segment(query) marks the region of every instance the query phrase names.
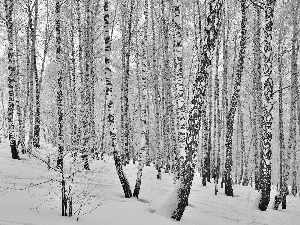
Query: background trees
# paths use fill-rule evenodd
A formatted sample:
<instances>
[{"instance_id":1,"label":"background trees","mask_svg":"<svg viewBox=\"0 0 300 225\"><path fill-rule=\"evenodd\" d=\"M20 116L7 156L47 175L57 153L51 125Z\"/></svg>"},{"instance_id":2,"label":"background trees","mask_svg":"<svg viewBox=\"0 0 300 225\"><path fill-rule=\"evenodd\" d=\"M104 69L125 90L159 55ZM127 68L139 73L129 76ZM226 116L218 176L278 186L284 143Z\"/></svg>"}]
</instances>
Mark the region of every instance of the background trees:
<instances>
[{"instance_id":1,"label":"background trees","mask_svg":"<svg viewBox=\"0 0 300 225\"><path fill-rule=\"evenodd\" d=\"M127 163L138 159L140 165L136 188L137 197L143 166L154 162L158 170L157 178L161 178L161 168L174 173L174 179L184 183L179 193L181 201L178 205L182 213L174 212L174 218L180 219L186 205L195 171L199 170L203 179L203 186L213 178L225 180L227 195L234 196L232 184L252 185L264 194L260 209L265 210L268 204L271 184L282 188L293 185L292 194L297 195L299 183L298 161L299 157L297 134L300 122L297 69L298 40L297 36L299 15L298 4L290 0L267 1L233 0L226 1L216 0L203 1L157 0L146 1L126 0L119 1L71 0L60 2L51 0L5 1L1 8L1 67L3 71L0 82L1 120L2 131L11 139L12 158L19 159L18 152L35 154L35 150L47 142L59 147L59 166L65 151L84 161L84 169L89 170L89 161L104 154L114 154L116 166L126 197L131 197L130 186L125 176ZM283 137L286 132L290 133L288 139ZM56 11L59 6L59 20ZM288 13L293 8L293 14Z\"/></svg>"}]
</instances>

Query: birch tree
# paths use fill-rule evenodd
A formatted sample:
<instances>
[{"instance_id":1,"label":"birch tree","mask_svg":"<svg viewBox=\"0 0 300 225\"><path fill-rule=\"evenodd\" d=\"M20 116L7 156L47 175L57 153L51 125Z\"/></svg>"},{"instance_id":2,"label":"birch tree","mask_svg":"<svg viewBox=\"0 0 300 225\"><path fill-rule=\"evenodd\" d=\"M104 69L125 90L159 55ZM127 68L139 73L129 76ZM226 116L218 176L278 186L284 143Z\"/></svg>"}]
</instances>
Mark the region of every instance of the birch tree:
<instances>
[{"instance_id":1,"label":"birch tree","mask_svg":"<svg viewBox=\"0 0 300 225\"><path fill-rule=\"evenodd\" d=\"M285 156L285 149L284 136L283 115L283 89L282 91L283 85L283 71L282 73L283 61L282 51L283 33L282 29L283 25L283 21L281 18L280 22L281 20L279 27L278 48L278 55L277 59L278 65L279 86L278 101L278 110L279 116L278 114L279 132L280 156L280 166L279 170L280 182L280 189L281 191L285 191L287 189L286 184L284 181L284 176ZM286 209L286 194L282 192L282 209Z\"/></svg>"},{"instance_id":2,"label":"birch tree","mask_svg":"<svg viewBox=\"0 0 300 225\"><path fill-rule=\"evenodd\" d=\"M114 109L114 105L112 93L112 88L113 88L111 80L112 75L111 66L111 40L109 32L110 26L109 0L104 0L104 31L105 53L105 70L104 70L106 82L106 88L107 110L107 121L110 138L111 143L113 150L114 159L117 173L119 177L125 196L125 198L130 198L132 195L130 187L128 180L123 171L123 167L122 166L117 143L116 132L115 115L113 109Z\"/></svg>"},{"instance_id":3,"label":"birch tree","mask_svg":"<svg viewBox=\"0 0 300 225\"><path fill-rule=\"evenodd\" d=\"M14 28L13 22L14 6L14 1L12 0L5 0L4 3L6 15L6 23L8 43L8 52L7 50L8 58L8 72L9 70L8 79L8 97L9 95L8 101L7 118L10 147L13 160L14 159L19 159L19 156L16 143L15 130L13 121L14 119L14 105L15 97L14 99L15 92L14 88L16 80L16 67L15 63L14 44L13 40Z\"/></svg>"},{"instance_id":4,"label":"birch tree","mask_svg":"<svg viewBox=\"0 0 300 225\"><path fill-rule=\"evenodd\" d=\"M232 181L232 177L231 173L232 169L232 141L233 129L234 119L238 101L240 97L241 81L243 71L244 67L244 59L246 47L246 23L247 19L246 10L246 0L241 0L241 11L242 15L241 26L241 31L240 48L238 62L237 69L234 81L233 92L230 103L230 107L226 117L227 122L226 143L226 161L225 166L226 170L225 177L225 194L228 196L233 196Z\"/></svg>"},{"instance_id":5,"label":"birch tree","mask_svg":"<svg viewBox=\"0 0 300 225\"><path fill-rule=\"evenodd\" d=\"M172 219L180 220L187 205L191 186L193 180L195 164L194 161L198 147L198 138L202 116L205 112L204 104L208 80L211 69L213 57L216 45L216 41L219 35L221 19L221 13L223 9L223 0L212 0L208 2L209 9L206 20L206 26L201 54L201 59L196 76L193 88L193 98L191 104L189 113L185 151L186 158L182 158L181 160L184 165L184 170L177 188L178 198L176 206L172 214Z\"/></svg>"},{"instance_id":6,"label":"birch tree","mask_svg":"<svg viewBox=\"0 0 300 225\"><path fill-rule=\"evenodd\" d=\"M273 98L273 81L271 76L272 72L272 42L273 16L275 4L276 0L267 0L265 4L265 8L264 12L265 14L265 21L263 49L264 58L263 77L263 111L263 136L262 134L263 142L262 163L261 176L261 197L259 205L259 209L262 211L266 211L270 200L271 180L271 157L272 153L271 149L272 131L272 118Z\"/></svg>"},{"instance_id":7,"label":"birch tree","mask_svg":"<svg viewBox=\"0 0 300 225\"><path fill-rule=\"evenodd\" d=\"M141 79L140 83L141 89L141 111L140 115L141 125L141 132L140 149L138 159L138 170L136 182L134 190L133 197L139 198L138 197L140 189L142 173L146 158L147 140L146 141L147 131L147 99L148 95L147 84L147 77L148 73L147 68L147 47L148 31L147 33L148 27L148 0L144 0L144 16L145 18L143 26L143 31L144 35L142 40L141 43L142 52Z\"/></svg>"},{"instance_id":8,"label":"birch tree","mask_svg":"<svg viewBox=\"0 0 300 225\"><path fill-rule=\"evenodd\" d=\"M61 175L61 187L62 199L61 197L62 203L62 216L67 216L67 205L65 181L64 172L64 155L63 132L63 123L64 119L63 106L63 83L62 62L62 58L61 35L61 0L56 0L55 5L55 16L56 16L55 20L56 42L56 56L57 74L57 78L56 76L58 86L57 91L57 100L58 130L58 150L59 154L57 162L57 168L60 169Z\"/></svg>"}]
</instances>

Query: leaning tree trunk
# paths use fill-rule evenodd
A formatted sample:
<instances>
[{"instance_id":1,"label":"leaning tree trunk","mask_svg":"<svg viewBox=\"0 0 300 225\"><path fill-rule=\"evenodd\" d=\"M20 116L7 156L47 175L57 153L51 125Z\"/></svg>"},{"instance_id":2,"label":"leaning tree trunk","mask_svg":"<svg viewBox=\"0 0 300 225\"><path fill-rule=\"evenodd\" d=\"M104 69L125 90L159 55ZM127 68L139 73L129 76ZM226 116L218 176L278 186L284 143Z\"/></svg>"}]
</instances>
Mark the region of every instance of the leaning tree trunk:
<instances>
[{"instance_id":1,"label":"leaning tree trunk","mask_svg":"<svg viewBox=\"0 0 300 225\"><path fill-rule=\"evenodd\" d=\"M14 31L13 26L13 13L14 5L13 0L5 0L4 5L5 3L6 19L7 32L8 42L8 65L9 63L8 70L9 71L8 78L8 97L9 95L8 101L7 118L8 126L8 130L10 145L12 157L14 159L19 159L18 151L17 149L15 136L14 131L14 125L13 121L14 113L14 100L15 102L14 96L15 92L14 89L16 76L15 72L16 72L15 58L13 46L13 35Z\"/></svg>"},{"instance_id":2,"label":"leaning tree trunk","mask_svg":"<svg viewBox=\"0 0 300 225\"><path fill-rule=\"evenodd\" d=\"M225 194L228 196L233 196L232 181L231 175L232 165L232 142L233 128L234 120L237 104L240 98L241 80L243 71L244 63L244 59L246 47L246 23L247 19L246 14L246 1L242 0L241 3L242 20L241 23L241 33L240 48L236 76L234 81L233 92L231 99L230 108L227 114L227 121L226 144L226 161L225 166L226 170L225 177Z\"/></svg>"},{"instance_id":3,"label":"leaning tree trunk","mask_svg":"<svg viewBox=\"0 0 300 225\"><path fill-rule=\"evenodd\" d=\"M67 216L67 203L66 192L64 172L63 163L64 146L63 145L63 124L64 120L63 107L63 85L62 62L62 58L61 35L61 2L60 0L56 0L55 11L56 16L55 20L56 40L56 52L57 74L57 106L58 112L57 110L58 116L58 146L59 154L57 162L57 168L60 169L62 178L61 182L62 204L62 216Z\"/></svg>"},{"instance_id":4,"label":"leaning tree trunk","mask_svg":"<svg viewBox=\"0 0 300 225\"><path fill-rule=\"evenodd\" d=\"M185 168L182 177L183 183L179 184L178 195L178 199L175 210L173 212L172 218L179 221L182 217L184 211L187 205L194 174L195 163L194 161L197 153L198 145L198 140L202 116L205 112L205 108L204 106L207 84L212 65L212 60L214 53L217 39L219 34L221 19L221 15L223 4L223 0L212 0L208 2L209 6L209 11L207 15L205 32L203 44L203 49L201 52L201 59L196 76L193 88L193 98L190 107L191 109L189 113L188 126L188 130L186 134L186 159L184 163Z\"/></svg>"},{"instance_id":5,"label":"leaning tree trunk","mask_svg":"<svg viewBox=\"0 0 300 225\"><path fill-rule=\"evenodd\" d=\"M130 198L132 195L129 183L123 171L121 160L119 155L116 137L116 133L115 118L113 110L114 105L112 91L112 82L111 84L112 72L110 67L111 61L110 57L111 51L111 41L109 33L110 20L109 7L109 0L104 0L104 30L105 52L105 71L104 71L106 79L106 85L107 107L107 123L113 149L113 153L115 162L116 169L126 198Z\"/></svg>"},{"instance_id":6,"label":"leaning tree trunk","mask_svg":"<svg viewBox=\"0 0 300 225\"><path fill-rule=\"evenodd\" d=\"M271 180L271 157L272 153L271 149L272 131L272 123L273 93L273 81L271 77L272 71L272 37L273 19L273 15L275 4L275 0L266 0L265 13L264 46L263 50L264 56L264 66L263 71L264 75L263 80L264 93L263 104L263 146L262 159L261 180L261 199L259 205L259 209L262 211L266 211L270 200Z\"/></svg>"},{"instance_id":7,"label":"leaning tree trunk","mask_svg":"<svg viewBox=\"0 0 300 225\"><path fill-rule=\"evenodd\" d=\"M143 27L144 36L141 42L142 52L142 65L141 80L140 84L141 88L141 111L140 115L141 125L141 135L140 148L138 160L138 170L135 188L134 191L133 196L138 198L139 193L140 189L142 172L144 166L146 154L147 144L146 135L147 137L147 98L148 96L147 91L148 93L147 86L147 43L148 15L148 0L144 0L144 13L145 19Z\"/></svg>"}]
</instances>

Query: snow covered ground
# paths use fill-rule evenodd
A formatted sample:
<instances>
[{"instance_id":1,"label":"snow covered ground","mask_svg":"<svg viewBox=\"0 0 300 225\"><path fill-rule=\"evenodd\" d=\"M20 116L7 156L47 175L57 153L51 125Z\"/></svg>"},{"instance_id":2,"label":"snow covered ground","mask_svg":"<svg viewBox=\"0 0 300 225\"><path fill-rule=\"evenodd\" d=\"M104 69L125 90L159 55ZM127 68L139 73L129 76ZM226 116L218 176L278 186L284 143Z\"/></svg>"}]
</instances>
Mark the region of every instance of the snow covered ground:
<instances>
[{"instance_id":1,"label":"snow covered ground","mask_svg":"<svg viewBox=\"0 0 300 225\"><path fill-rule=\"evenodd\" d=\"M106 161L96 160L92 161L90 165L91 171L78 173L74 178L74 210L81 208L73 217L61 217L60 184L55 180L59 178L59 174L52 170L48 170L45 164L34 158L29 159L27 155L21 155L22 160L12 160L8 143L0 143L0 225L16 225L20 224L33 225L68 225L72 224L93 225L169 225L173 224L192 225L212 225L217 224L224 225L241 224L300 225L300 199L288 195L287 202L287 210L281 210L276 211L271 209L271 200L268 211L264 212L252 209L253 203L258 193L250 187L234 186L234 197L228 197L224 195L224 189L219 188L219 195L215 196L213 182L204 188L201 184L201 177L195 177L189 201L189 205L184 213L182 220L178 222L164 217L155 213L171 193L175 186L171 175L163 173L162 180L156 180L156 171L154 167L145 167L143 173L139 200L133 198L125 199L112 159ZM135 165L125 166L124 170L130 182L132 191L134 187L137 169ZM276 193L272 193L272 199Z\"/></svg>"}]
</instances>

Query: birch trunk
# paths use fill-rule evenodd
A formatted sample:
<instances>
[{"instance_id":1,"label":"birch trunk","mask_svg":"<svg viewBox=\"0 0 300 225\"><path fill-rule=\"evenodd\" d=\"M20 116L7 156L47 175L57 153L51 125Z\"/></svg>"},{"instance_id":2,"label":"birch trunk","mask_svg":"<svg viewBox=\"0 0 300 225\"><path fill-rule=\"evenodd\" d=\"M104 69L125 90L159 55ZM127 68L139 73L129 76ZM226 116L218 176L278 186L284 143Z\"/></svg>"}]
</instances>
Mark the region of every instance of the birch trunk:
<instances>
[{"instance_id":1,"label":"birch trunk","mask_svg":"<svg viewBox=\"0 0 300 225\"><path fill-rule=\"evenodd\" d=\"M13 36L14 32L13 23L14 5L13 0L5 0L4 5L5 6L6 18L7 35L8 39L8 65L9 63L8 70L9 71L8 78L8 103L7 116L8 130L11 152L13 160L14 159L19 159L18 150L17 150L15 134L14 129L13 116L14 118L14 100L15 102L14 96L15 92L14 88L16 80L16 71L15 58L13 46L14 45L13 40Z\"/></svg>"},{"instance_id":2,"label":"birch trunk","mask_svg":"<svg viewBox=\"0 0 300 225\"><path fill-rule=\"evenodd\" d=\"M279 95L278 99L279 103L278 108L279 106L279 113L278 117L279 123L279 133L280 153L280 169L279 173L280 179L280 191L283 192L287 190L286 182L284 182L284 169L286 161L285 152L284 134L283 117L283 89L282 91L283 85L283 75L282 71L283 67L282 46L283 36L283 21L281 18L280 22L281 21L279 26L280 28L278 42L278 56L277 60L278 64L279 86ZM282 192L282 209L286 209L286 194Z\"/></svg>"},{"instance_id":3,"label":"birch trunk","mask_svg":"<svg viewBox=\"0 0 300 225\"><path fill-rule=\"evenodd\" d=\"M23 119L21 97L20 78L20 71L19 66L20 68L19 62L19 58L18 54L19 50L18 39L19 38L17 29L15 29L15 46L16 66L16 75L15 92L15 100L18 118L18 137L17 148L18 148L20 144L21 148L21 152L24 153L25 153L25 127L23 123L24 120Z\"/></svg>"},{"instance_id":4,"label":"birch trunk","mask_svg":"<svg viewBox=\"0 0 300 225\"><path fill-rule=\"evenodd\" d=\"M241 31L240 48L238 61L237 70L235 76L233 87L233 93L231 99L230 106L229 110L227 114L227 118L226 147L226 161L225 166L226 170L225 177L225 194L228 196L233 196L232 181L232 177L231 173L232 169L232 142L233 128L234 120L237 104L239 100L240 96L241 83L242 75L244 67L244 61L246 46L246 24L247 20L246 9L246 1L242 0L241 3L242 20L241 23Z\"/></svg>"},{"instance_id":5,"label":"birch trunk","mask_svg":"<svg viewBox=\"0 0 300 225\"><path fill-rule=\"evenodd\" d=\"M105 52L105 72L104 70L106 81L106 85L107 107L107 121L109 133L113 150L114 159L117 173L119 177L125 196L125 198L130 198L132 195L130 188L129 182L124 173L119 154L117 144L116 133L115 116L113 110L114 105L112 93L112 84L111 80L112 76L111 65L111 41L109 33L110 21L109 4L109 0L104 0L104 30Z\"/></svg>"},{"instance_id":6,"label":"birch trunk","mask_svg":"<svg viewBox=\"0 0 300 225\"><path fill-rule=\"evenodd\" d=\"M63 157L64 152L63 131L63 123L64 119L63 108L63 83L62 62L62 58L61 35L61 2L60 0L56 0L55 9L55 16L56 16L55 20L56 42L56 52L57 74L57 83L58 87L57 92L58 126L58 146L59 154L57 162L57 167L60 169L62 178L61 182L62 204L62 216L67 216L67 203L66 192L64 172L64 165L63 161L64 155Z\"/></svg>"},{"instance_id":7,"label":"birch trunk","mask_svg":"<svg viewBox=\"0 0 300 225\"><path fill-rule=\"evenodd\" d=\"M141 119L140 117L141 123L141 134L140 149L138 159L138 170L136 182L134 191L133 196L137 198L138 198L139 192L140 190L142 173L146 158L147 142L146 138L147 136L147 100L148 96L147 81L147 77L148 73L147 68L147 41L148 31L147 33L148 27L148 0L144 0L144 15L145 19L144 21L143 30L144 36L141 42L142 53L141 74L141 79L140 83L141 87Z\"/></svg>"},{"instance_id":8,"label":"birch trunk","mask_svg":"<svg viewBox=\"0 0 300 225\"><path fill-rule=\"evenodd\" d=\"M272 131L272 119L273 97L273 81L271 77L272 71L272 40L273 18L273 14L276 0L267 0L265 8L265 18L264 41L264 45L263 50L264 56L263 79L264 95L262 112L263 110L263 135L262 133L263 140L263 144L261 178L261 199L259 205L259 209L262 211L266 211L270 200L271 182L271 157L272 153L271 149Z\"/></svg>"},{"instance_id":9,"label":"birch trunk","mask_svg":"<svg viewBox=\"0 0 300 225\"><path fill-rule=\"evenodd\" d=\"M35 8L34 6L35 12L34 19L32 28L31 33L32 45L31 45L34 56L32 56L32 66L34 69L35 89L35 112L34 116L33 145L36 149L40 147L40 94L41 88L37 69L36 42L37 25L38 11L38 4L39 4L38 0L35 0Z\"/></svg>"}]
</instances>

